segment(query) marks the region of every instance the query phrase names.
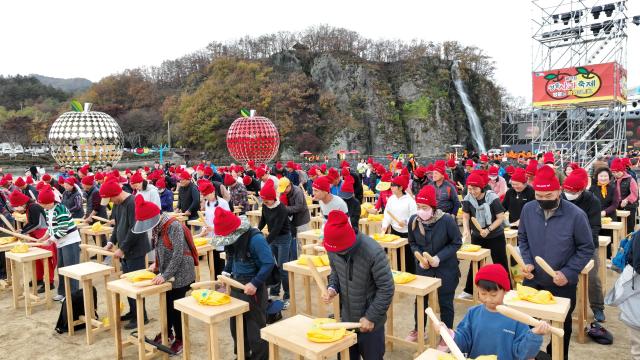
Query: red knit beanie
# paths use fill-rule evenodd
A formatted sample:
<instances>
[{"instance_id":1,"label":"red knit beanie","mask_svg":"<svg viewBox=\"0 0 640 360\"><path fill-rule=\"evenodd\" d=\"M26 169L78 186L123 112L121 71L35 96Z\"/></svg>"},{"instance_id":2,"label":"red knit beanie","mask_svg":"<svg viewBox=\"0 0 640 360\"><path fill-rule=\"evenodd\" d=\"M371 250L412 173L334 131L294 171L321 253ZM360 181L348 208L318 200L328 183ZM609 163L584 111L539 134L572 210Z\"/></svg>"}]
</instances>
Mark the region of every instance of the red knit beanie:
<instances>
[{"instance_id":1,"label":"red knit beanie","mask_svg":"<svg viewBox=\"0 0 640 360\"><path fill-rule=\"evenodd\" d=\"M511 181L514 182L526 183L526 174L524 169L522 168L516 168L514 172L511 177Z\"/></svg>"},{"instance_id":2,"label":"red knit beanie","mask_svg":"<svg viewBox=\"0 0 640 360\"><path fill-rule=\"evenodd\" d=\"M82 184L88 186L93 186L94 184L94 176L85 176L81 181Z\"/></svg>"},{"instance_id":3,"label":"red knit beanie","mask_svg":"<svg viewBox=\"0 0 640 360\"><path fill-rule=\"evenodd\" d=\"M70 177L66 179L65 178L65 183L73 187L74 185L75 187L76 182L76 178L74 177Z\"/></svg>"},{"instance_id":4,"label":"red knit beanie","mask_svg":"<svg viewBox=\"0 0 640 360\"><path fill-rule=\"evenodd\" d=\"M510 175L513 175L516 169L514 166L510 165L505 168L506 173Z\"/></svg>"},{"instance_id":5,"label":"red knit beanie","mask_svg":"<svg viewBox=\"0 0 640 360\"><path fill-rule=\"evenodd\" d=\"M295 170L296 166L295 162L291 161L288 161L286 165L286 167L290 169Z\"/></svg>"},{"instance_id":6,"label":"red knit beanie","mask_svg":"<svg viewBox=\"0 0 640 360\"><path fill-rule=\"evenodd\" d=\"M548 166L544 166L537 171L537 172L533 182L533 189L536 191L554 191L560 189L560 184L558 178L556 177L554 169Z\"/></svg>"},{"instance_id":7,"label":"red knit beanie","mask_svg":"<svg viewBox=\"0 0 640 360\"><path fill-rule=\"evenodd\" d=\"M611 163L611 171L614 172L624 172L625 170L625 166L623 162L620 158L615 158Z\"/></svg>"},{"instance_id":8,"label":"red knit beanie","mask_svg":"<svg viewBox=\"0 0 640 360\"><path fill-rule=\"evenodd\" d=\"M113 197L115 197L121 194L122 193L122 189L118 182L113 180L112 181L108 181L103 184L100 188L100 192L99 190L100 196L104 199L109 199Z\"/></svg>"},{"instance_id":9,"label":"red knit beanie","mask_svg":"<svg viewBox=\"0 0 640 360\"><path fill-rule=\"evenodd\" d=\"M404 176L398 176L394 178L391 180L392 185L400 186L403 190L406 190L408 186L409 181L408 177Z\"/></svg>"},{"instance_id":10,"label":"red knit beanie","mask_svg":"<svg viewBox=\"0 0 640 360\"><path fill-rule=\"evenodd\" d=\"M350 164L345 160L343 160L340 165L341 168L350 167Z\"/></svg>"},{"instance_id":11,"label":"red knit beanie","mask_svg":"<svg viewBox=\"0 0 640 360\"><path fill-rule=\"evenodd\" d=\"M346 250L355 244L356 236L354 231L349 221L349 217L343 212L339 210L334 210L329 213L324 229L324 236L323 245L327 252L341 252Z\"/></svg>"},{"instance_id":12,"label":"red knit beanie","mask_svg":"<svg viewBox=\"0 0 640 360\"><path fill-rule=\"evenodd\" d=\"M39 192L38 197L38 202L41 204L50 204L54 203L55 199L55 196L53 192L50 187L48 187Z\"/></svg>"},{"instance_id":13,"label":"red knit beanie","mask_svg":"<svg viewBox=\"0 0 640 360\"><path fill-rule=\"evenodd\" d=\"M226 236L230 234L236 230L241 224L241 219L230 211L226 210L219 206L215 208L213 224L214 226L214 234L220 236Z\"/></svg>"},{"instance_id":14,"label":"red knit beanie","mask_svg":"<svg viewBox=\"0 0 640 360\"><path fill-rule=\"evenodd\" d=\"M34 181L32 177L33 176L27 176L26 179L26 184L31 185L35 182Z\"/></svg>"},{"instance_id":15,"label":"red knit beanie","mask_svg":"<svg viewBox=\"0 0 640 360\"><path fill-rule=\"evenodd\" d=\"M531 159L528 164L525 170L526 175L531 176L535 176L538 170L538 163L535 159Z\"/></svg>"},{"instance_id":16,"label":"red knit beanie","mask_svg":"<svg viewBox=\"0 0 640 360\"><path fill-rule=\"evenodd\" d=\"M449 168L455 168L456 166L455 160L451 158L452 159L447 160L446 165Z\"/></svg>"},{"instance_id":17,"label":"red knit beanie","mask_svg":"<svg viewBox=\"0 0 640 360\"><path fill-rule=\"evenodd\" d=\"M480 157L480 162L483 163L487 163L489 159L487 155L486 154L482 154Z\"/></svg>"},{"instance_id":18,"label":"red knit beanie","mask_svg":"<svg viewBox=\"0 0 640 360\"><path fill-rule=\"evenodd\" d=\"M392 173L390 172L385 172L381 177L380 183L381 182L386 182L390 183L392 180Z\"/></svg>"},{"instance_id":19,"label":"red knit beanie","mask_svg":"<svg viewBox=\"0 0 640 360\"><path fill-rule=\"evenodd\" d=\"M339 174L337 170L337 169L333 168L330 168L327 176L331 183L335 181L339 178Z\"/></svg>"},{"instance_id":20,"label":"red knit beanie","mask_svg":"<svg viewBox=\"0 0 640 360\"><path fill-rule=\"evenodd\" d=\"M237 182L236 181L233 177L233 176L229 174L225 174L224 179L224 185L226 186L230 186Z\"/></svg>"},{"instance_id":21,"label":"red knit beanie","mask_svg":"<svg viewBox=\"0 0 640 360\"><path fill-rule=\"evenodd\" d=\"M439 163L438 165L434 165L433 170L434 172L438 172L439 173L443 176L445 176L446 172L444 166L441 166Z\"/></svg>"},{"instance_id":22,"label":"red knit beanie","mask_svg":"<svg viewBox=\"0 0 640 360\"><path fill-rule=\"evenodd\" d=\"M326 176L322 176L317 178L313 181L312 187L315 189L327 192L330 192L330 181L328 177Z\"/></svg>"},{"instance_id":23,"label":"red knit beanie","mask_svg":"<svg viewBox=\"0 0 640 360\"><path fill-rule=\"evenodd\" d=\"M466 183L467 186L473 186L481 188L481 189L485 187L487 184L484 174L484 172L479 170L475 170L471 172L471 173L468 177Z\"/></svg>"},{"instance_id":24,"label":"red knit beanie","mask_svg":"<svg viewBox=\"0 0 640 360\"><path fill-rule=\"evenodd\" d=\"M506 291L510 291L510 283L508 275L506 271L502 265L498 264L489 264L479 269L475 277L474 282L477 286L479 280L483 280L490 281L496 284Z\"/></svg>"},{"instance_id":25,"label":"red knit beanie","mask_svg":"<svg viewBox=\"0 0 640 360\"><path fill-rule=\"evenodd\" d=\"M422 188L416 196L415 201L418 204L422 204L427 205L434 209L437 207L436 190L432 185L427 185Z\"/></svg>"},{"instance_id":26,"label":"red knit beanie","mask_svg":"<svg viewBox=\"0 0 640 360\"><path fill-rule=\"evenodd\" d=\"M489 168L488 176L498 176L499 172L499 168L497 166L493 166Z\"/></svg>"},{"instance_id":27,"label":"red knit beanie","mask_svg":"<svg viewBox=\"0 0 640 360\"><path fill-rule=\"evenodd\" d=\"M256 177L259 179L261 179L266 173L265 169L261 168L258 168L256 171Z\"/></svg>"},{"instance_id":28,"label":"red knit beanie","mask_svg":"<svg viewBox=\"0 0 640 360\"><path fill-rule=\"evenodd\" d=\"M570 175L566 177L565 181L563 183L563 189L572 192L577 192L585 190L588 184L588 176L587 171L581 168L577 168L572 171Z\"/></svg>"},{"instance_id":29,"label":"red knit beanie","mask_svg":"<svg viewBox=\"0 0 640 360\"><path fill-rule=\"evenodd\" d=\"M340 174L343 178L350 175L349 169L347 167L343 167L340 172Z\"/></svg>"},{"instance_id":30,"label":"red knit beanie","mask_svg":"<svg viewBox=\"0 0 640 360\"><path fill-rule=\"evenodd\" d=\"M52 178L51 175L47 174L44 174L42 177L42 181L49 182L53 179Z\"/></svg>"},{"instance_id":31,"label":"red knit beanie","mask_svg":"<svg viewBox=\"0 0 640 360\"><path fill-rule=\"evenodd\" d=\"M250 176L246 175L245 175L243 179L243 183L245 186L249 186L252 182L252 178Z\"/></svg>"},{"instance_id":32,"label":"red knit beanie","mask_svg":"<svg viewBox=\"0 0 640 360\"><path fill-rule=\"evenodd\" d=\"M414 174L417 178L424 178L424 177L426 174L426 168L424 167L419 167L415 169Z\"/></svg>"},{"instance_id":33,"label":"red knit beanie","mask_svg":"<svg viewBox=\"0 0 640 360\"><path fill-rule=\"evenodd\" d=\"M159 189L165 189L166 187L166 182L164 178L165 177L162 177L156 181L155 186Z\"/></svg>"},{"instance_id":34,"label":"red knit beanie","mask_svg":"<svg viewBox=\"0 0 640 360\"><path fill-rule=\"evenodd\" d=\"M208 166L204 168L204 175L207 176L213 176L213 172L214 173L212 168Z\"/></svg>"},{"instance_id":35,"label":"red knit beanie","mask_svg":"<svg viewBox=\"0 0 640 360\"><path fill-rule=\"evenodd\" d=\"M5 179L8 181L13 181L13 177L11 173L9 173L5 175L4 178Z\"/></svg>"},{"instance_id":36,"label":"red knit beanie","mask_svg":"<svg viewBox=\"0 0 640 360\"><path fill-rule=\"evenodd\" d=\"M26 185L26 183L23 179L22 177L19 177L15 180L14 185L21 188Z\"/></svg>"},{"instance_id":37,"label":"red knit beanie","mask_svg":"<svg viewBox=\"0 0 640 360\"><path fill-rule=\"evenodd\" d=\"M15 189L10 195L9 198L10 204L12 207L16 207L25 205L29 200L30 198L24 194L19 190Z\"/></svg>"},{"instance_id":38,"label":"red knit beanie","mask_svg":"<svg viewBox=\"0 0 640 360\"><path fill-rule=\"evenodd\" d=\"M274 201L277 199L277 195L274 183L272 179L269 179L264 185L260 191L259 193L260 197L264 200L269 200Z\"/></svg>"},{"instance_id":39,"label":"red knit beanie","mask_svg":"<svg viewBox=\"0 0 640 360\"><path fill-rule=\"evenodd\" d=\"M135 197L135 217L136 221L143 221L148 220L160 214L160 208L154 203L149 201L145 201L144 197L140 194Z\"/></svg>"},{"instance_id":40,"label":"red knit beanie","mask_svg":"<svg viewBox=\"0 0 640 360\"><path fill-rule=\"evenodd\" d=\"M543 163L546 164L554 164L555 162L554 158L554 154L552 152L548 152L544 154L543 159Z\"/></svg>"},{"instance_id":41,"label":"red knit beanie","mask_svg":"<svg viewBox=\"0 0 640 360\"><path fill-rule=\"evenodd\" d=\"M468 167L474 167L475 165L473 161L474 160L469 159L467 161L466 159L465 166Z\"/></svg>"},{"instance_id":42,"label":"red knit beanie","mask_svg":"<svg viewBox=\"0 0 640 360\"><path fill-rule=\"evenodd\" d=\"M211 182L207 181L203 181L198 183L198 189L203 196L207 196L215 191L215 188Z\"/></svg>"},{"instance_id":43,"label":"red knit beanie","mask_svg":"<svg viewBox=\"0 0 640 360\"><path fill-rule=\"evenodd\" d=\"M179 179L182 180L191 180L191 175L186 171L182 171L179 176Z\"/></svg>"},{"instance_id":44,"label":"red knit beanie","mask_svg":"<svg viewBox=\"0 0 640 360\"><path fill-rule=\"evenodd\" d=\"M141 173L137 172L131 176L130 181L129 179L130 184L135 184L142 183L144 180Z\"/></svg>"},{"instance_id":45,"label":"red knit beanie","mask_svg":"<svg viewBox=\"0 0 640 360\"><path fill-rule=\"evenodd\" d=\"M342 185L339 192L344 193L341 195L349 197L348 196L348 194L353 194L354 192L354 180L352 176L348 175L344 177Z\"/></svg>"}]
</instances>

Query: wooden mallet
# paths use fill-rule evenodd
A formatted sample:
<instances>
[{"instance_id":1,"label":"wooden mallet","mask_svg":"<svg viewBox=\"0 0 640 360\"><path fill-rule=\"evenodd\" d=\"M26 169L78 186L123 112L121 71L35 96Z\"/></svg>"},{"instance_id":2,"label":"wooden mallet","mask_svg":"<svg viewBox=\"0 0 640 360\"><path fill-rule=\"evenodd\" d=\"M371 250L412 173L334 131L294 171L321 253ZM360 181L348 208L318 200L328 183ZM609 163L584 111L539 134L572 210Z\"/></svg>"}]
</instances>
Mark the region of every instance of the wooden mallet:
<instances>
[{"instance_id":1,"label":"wooden mallet","mask_svg":"<svg viewBox=\"0 0 640 360\"><path fill-rule=\"evenodd\" d=\"M42 244L38 239L16 232L0 227L0 232L2 232L20 239L30 242L34 242L36 244L31 244L27 243L27 245L31 246L42 245Z\"/></svg>"},{"instance_id":2,"label":"wooden mallet","mask_svg":"<svg viewBox=\"0 0 640 360\"><path fill-rule=\"evenodd\" d=\"M482 231L483 229L480 224L478 220L474 217L471 217L471 221L475 227L476 227L478 231Z\"/></svg>"},{"instance_id":3,"label":"wooden mallet","mask_svg":"<svg viewBox=\"0 0 640 360\"><path fill-rule=\"evenodd\" d=\"M4 215L0 214L0 218L5 225L6 225L8 229L15 232L15 228L14 227L11 223Z\"/></svg>"},{"instance_id":4,"label":"wooden mallet","mask_svg":"<svg viewBox=\"0 0 640 360\"><path fill-rule=\"evenodd\" d=\"M432 322L432 326L438 325L438 329L440 334L442 338L445 342L452 354L456 360L467 360L463 354L445 327L440 326L441 322L429 306L425 311L429 318Z\"/></svg>"},{"instance_id":5,"label":"wooden mallet","mask_svg":"<svg viewBox=\"0 0 640 360\"><path fill-rule=\"evenodd\" d=\"M497 305L496 309L499 313L512 319L520 322L530 326L537 326L540 322L540 321L525 313L510 307L503 305ZM564 337L564 330L560 328L554 327L550 327L550 332L555 335L560 337Z\"/></svg>"},{"instance_id":6,"label":"wooden mallet","mask_svg":"<svg viewBox=\"0 0 640 360\"><path fill-rule=\"evenodd\" d=\"M524 261L521 256L517 250L513 245L509 244L506 245L506 246L511 255L519 266L524 270L526 267Z\"/></svg>"},{"instance_id":7,"label":"wooden mallet","mask_svg":"<svg viewBox=\"0 0 640 360\"><path fill-rule=\"evenodd\" d=\"M111 222L109 221L111 220L101 217L97 216L93 215L95 216L92 216L92 219L102 222L107 223Z\"/></svg>"},{"instance_id":8,"label":"wooden mallet","mask_svg":"<svg viewBox=\"0 0 640 360\"><path fill-rule=\"evenodd\" d=\"M400 223L400 219L399 221L398 218L392 213L388 210L385 212L390 216L392 220L396 222L399 226Z\"/></svg>"},{"instance_id":9,"label":"wooden mallet","mask_svg":"<svg viewBox=\"0 0 640 360\"><path fill-rule=\"evenodd\" d=\"M311 260L312 259L308 259L307 264L311 273L311 274L315 281L323 297L327 295L327 291L325 283L322 277Z\"/></svg>"},{"instance_id":10,"label":"wooden mallet","mask_svg":"<svg viewBox=\"0 0 640 360\"><path fill-rule=\"evenodd\" d=\"M218 280L223 282L233 287L235 287L239 289L244 291L245 289L245 285L235 280L223 275L218 275Z\"/></svg>"},{"instance_id":11,"label":"wooden mallet","mask_svg":"<svg viewBox=\"0 0 640 360\"><path fill-rule=\"evenodd\" d=\"M536 256L535 259L536 263L548 274L553 278L557 275L555 271L544 259L539 256Z\"/></svg>"},{"instance_id":12,"label":"wooden mallet","mask_svg":"<svg viewBox=\"0 0 640 360\"><path fill-rule=\"evenodd\" d=\"M428 260L425 258L423 256L419 251L415 251L414 254L414 255L416 258L424 268L428 268L429 266Z\"/></svg>"},{"instance_id":13,"label":"wooden mallet","mask_svg":"<svg viewBox=\"0 0 640 360\"><path fill-rule=\"evenodd\" d=\"M320 328L326 330L334 330L341 329L343 328L348 330L351 329L359 329L362 325L358 322L338 322L336 323L328 323L320 324Z\"/></svg>"}]
</instances>

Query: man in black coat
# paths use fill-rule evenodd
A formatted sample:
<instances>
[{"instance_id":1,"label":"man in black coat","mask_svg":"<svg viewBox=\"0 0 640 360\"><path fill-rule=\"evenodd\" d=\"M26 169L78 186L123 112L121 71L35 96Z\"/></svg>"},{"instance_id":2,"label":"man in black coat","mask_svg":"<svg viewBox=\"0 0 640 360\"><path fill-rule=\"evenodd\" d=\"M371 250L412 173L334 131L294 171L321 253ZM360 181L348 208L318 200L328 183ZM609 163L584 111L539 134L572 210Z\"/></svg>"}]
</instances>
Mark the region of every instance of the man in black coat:
<instances>
[{"instance_id":1,"label":"man in black coat","mask_svg":"<svg viewBox=\"0 0 640 360\"><path fill-rule=\"evenodd\" d=\"M349 162L343 161L341 165L342 168L347 168L349 173L354 180L354 195L357 200L361 205L363 202L363 191L362 180L360 176L357 172L350 168Z\"/></svg>"},{"instance_id":2,"label":"man in black coat","mask_svg":"<svg viewBox=\"0 0 640 360\"><path fill-rule=\"evenodd\" d=\"M186 172L181 173L179 178L178 199L178 209L186 215L190 221L199 218L198 212L200 209L200 194L195 184L191 182L191 176Z\"/></svg>"}]
</instances>

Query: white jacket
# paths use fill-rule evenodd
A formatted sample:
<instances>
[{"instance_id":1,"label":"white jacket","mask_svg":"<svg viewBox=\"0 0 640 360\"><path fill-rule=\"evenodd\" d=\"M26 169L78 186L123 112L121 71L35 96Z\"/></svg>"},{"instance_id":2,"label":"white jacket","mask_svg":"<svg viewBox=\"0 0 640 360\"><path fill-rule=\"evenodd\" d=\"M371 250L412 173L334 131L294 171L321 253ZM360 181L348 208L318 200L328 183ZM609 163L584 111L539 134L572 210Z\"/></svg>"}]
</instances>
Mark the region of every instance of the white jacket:
<instances>
[{"instance_id":1,"label":"white jacket","mask_svg":"<svg viewBox=\"0 0 640 360\"><path fill-rule=\"evenodd\" d=\"M409 218L417 212L417 207L413 198L409 194L405 194L399 198L394 195L390 196L387 202L382 223L382 228L386 229L390 224L395 231L403 233L408 233L408 225ZM391 213L399 221L404 221L404 226L400 227L398 223L388 214Z\"/></svg>"}]
</instances>

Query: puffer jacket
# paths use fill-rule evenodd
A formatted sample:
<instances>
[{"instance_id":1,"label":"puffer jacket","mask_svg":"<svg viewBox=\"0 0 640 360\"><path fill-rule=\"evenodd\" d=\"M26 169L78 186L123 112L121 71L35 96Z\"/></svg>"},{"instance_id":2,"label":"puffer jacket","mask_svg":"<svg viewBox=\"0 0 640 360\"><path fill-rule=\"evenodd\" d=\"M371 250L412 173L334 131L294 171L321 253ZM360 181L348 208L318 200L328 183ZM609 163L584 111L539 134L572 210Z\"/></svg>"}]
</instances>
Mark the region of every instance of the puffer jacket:
<instances>
[{"instance_id":1,"label":"puffer jacket","mask_svg":"<svg viewBox=\"0 0 640 360\"><path fill-rule=\"evenodd\" d=\"M374 323L376 330L384 326L388 309L392 302L395 289L391 270L385 253L378 243L366 235L359 233L356 237L356 243L343 255L331 252L329 256L331 271L329 278L329 287L335 289L340 295L342 321L358 322L362 316Z\"/></svg>"}]
</instances>

